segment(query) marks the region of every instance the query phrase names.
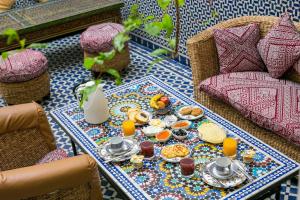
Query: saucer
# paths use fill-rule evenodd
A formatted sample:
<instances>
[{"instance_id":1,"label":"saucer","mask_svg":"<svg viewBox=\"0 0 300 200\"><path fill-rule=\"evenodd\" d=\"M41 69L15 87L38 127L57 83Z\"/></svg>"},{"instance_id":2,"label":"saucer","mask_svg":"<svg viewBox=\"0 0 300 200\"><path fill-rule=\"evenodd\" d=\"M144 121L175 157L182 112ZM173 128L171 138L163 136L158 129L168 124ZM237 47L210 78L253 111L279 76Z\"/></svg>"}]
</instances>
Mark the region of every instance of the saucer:
<instances>
[{"instance_id":1,"label":"saucer","mask_svg":"<svg viewBox=\"0 0 300 200\"><path fill-rule=\"evenodd\" d=\"M124 161L130 159L132 155L137 154L140 150L139 144L136 140L132 139L124 139L124 144L127 144L130 148L125 151L121 151L117 153L113 152L113 155L111 151L109 152L107 151L112 150L109 148L110 144L108 141L107 143L95 148L95 150L98 154L104 161L111 160L114 162L119 162ZM124 146L126 145L122 145Z\"/></svg>"},{"instance_id":2,"label":"saucer","mask_svg":"<svg viewBox=\"0 0 300 200\"><path fill-rule=\"evenodd\" d=\"M232 173L230 177L227 174L226 179L218 178L214 176L215 174L209 169L213 169L212 165L214 165L215 161L216 160L212 160L203 165L202 170L201 172L203 181L209 185L220 188L228 188L235 187L243 183L247 178L243 173L235 172Z\"/></svg>"},{"instance_id":3,"label":"saucer","mask_svg":"<svg viewBox=\"0 0 300 200\"><path fill-rule=\"evenodd\" d=\"M106 151L110 154L115 156L117 155L121 155L131 150L133 146L126 140L122 141L124 142L121 148L119 149L115 149L117 150L112 149L110 143L107 143L104 148L105 148Z\"/></svg>"},{"instance_id":4,"label":"saucer","mask_svg":"<svg viewBox=\"0 0 300 200\"><path fill-rule=\"evenodd\" d=\"M216 163L214 162L212 162L211 165L207 166L209 168L207 168L209 172L214 178L221 179L227 179L231 178L234 173L232 169L232 163L230 167L231 168L231 172L230 170L229 174L222 174L218 171L217 171L216 167Z\"/></svg>"}]
</instances>

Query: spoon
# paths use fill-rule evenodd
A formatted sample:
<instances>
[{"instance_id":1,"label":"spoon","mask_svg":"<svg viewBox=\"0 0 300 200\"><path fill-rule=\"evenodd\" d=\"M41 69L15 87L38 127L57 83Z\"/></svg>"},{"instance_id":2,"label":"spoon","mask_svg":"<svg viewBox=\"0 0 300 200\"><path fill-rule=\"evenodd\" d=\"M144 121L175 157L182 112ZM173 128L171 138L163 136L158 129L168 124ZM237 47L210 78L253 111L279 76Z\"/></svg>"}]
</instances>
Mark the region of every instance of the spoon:
<instances>
[{"instance_id":1,"label":"spoon","mask_svg":"<svg viewBox=\"0 0 300 200\"><path fill-rule=\"evenodd\" d=\"M238 160L234 160L232 161L233 163L233 170L236 174L238 172L236 171L241 171L247 178L251 183L254 179L246 172L244 168L240 163Z\"/></svg>"}]
</instances>

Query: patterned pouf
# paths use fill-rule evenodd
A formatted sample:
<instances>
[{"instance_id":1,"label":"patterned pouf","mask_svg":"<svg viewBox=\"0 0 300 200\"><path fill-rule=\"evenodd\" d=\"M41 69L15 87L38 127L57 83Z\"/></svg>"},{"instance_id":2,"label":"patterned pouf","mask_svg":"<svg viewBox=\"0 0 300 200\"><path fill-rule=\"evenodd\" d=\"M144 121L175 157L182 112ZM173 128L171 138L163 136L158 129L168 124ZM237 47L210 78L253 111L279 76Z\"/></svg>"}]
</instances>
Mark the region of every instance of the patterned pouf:
<instances>
[{"instance_id":1,"label":"patterned pouf","mask_svg":"<svg viewBox=\"0 0 300 200\"><path fill-rule=\"evenodd\" d=\"M10 56L4 60L1 57L0 62L0 95L5 99L7 104L16 104L27 103L33 101L38 101L49 94L50 90L50 79L49 75L47 71L48 66L48 62L45 56L40 52L29 49L19 52L10 52Z\"/></svg>"},{"instance_id":2,"label":"patterned pouf","mask_svg":"<svg viewBox=\"0 0 300 200\"><path fill-rule=\"evenodd\" d=\"M112 43L115 36L120 32L124 30L123 26L119 24L115 23L102 23L104 24L95 25L90 27L80 35L80 42L81 46L84 51L84 57L93 57L97 56L101 52L106 52L110 51L113 47ZM97 72L104 72L107 67L116 69L120 71L127 66L130 62L129 52L128 45L126 45L125 49L122 53L117 53L115 57L111 60L105 61L103 65L95 64L92 69L92 71Z\"/></svg>"}]
</instances>

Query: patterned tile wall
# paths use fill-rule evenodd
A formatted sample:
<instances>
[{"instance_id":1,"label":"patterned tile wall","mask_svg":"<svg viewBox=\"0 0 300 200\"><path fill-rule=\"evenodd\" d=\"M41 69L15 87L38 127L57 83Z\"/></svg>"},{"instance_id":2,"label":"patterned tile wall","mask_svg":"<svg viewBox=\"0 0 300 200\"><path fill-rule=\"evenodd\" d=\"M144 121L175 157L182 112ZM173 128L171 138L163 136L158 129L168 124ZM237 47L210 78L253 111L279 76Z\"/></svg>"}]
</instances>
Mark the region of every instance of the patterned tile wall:
<instances>
[{"instance_id":1,"label":"patterned tile wall","mask_svg":"<svg viewBox=\"0 0 300 200\"><path fill-rule=\"evenodd\" d=\"M208 5L210 0L186 0L186 5L181 10L181 37L180 44L181 46L180 50L181 56L186 57L187 53L186 44L187 39L205 29L221 21L240 16L251 15L264 15L279 16L284 12L288 11L293 17L294 21L300 21L300 0L213 0L212 6ZM133 4L138 3L140 7L140 12L144 13L146 16L150 15L161 16L161 11L157 5L155 0L124 0L125 5L122 11L123 17L127 16L129 9ZM143 44L151 48L158 47L155 45L166 46L166 41L162 38L157 38L149 37L143 30L138 30L133 33L135 41ZM219 13L219 17L213 20L208 24L204 26L203 22L209 19L213 8ZM170 14L174 17L174 10L170 10ZM185 59L181 58L185 63Z\"/></svg>"}]
</instances>

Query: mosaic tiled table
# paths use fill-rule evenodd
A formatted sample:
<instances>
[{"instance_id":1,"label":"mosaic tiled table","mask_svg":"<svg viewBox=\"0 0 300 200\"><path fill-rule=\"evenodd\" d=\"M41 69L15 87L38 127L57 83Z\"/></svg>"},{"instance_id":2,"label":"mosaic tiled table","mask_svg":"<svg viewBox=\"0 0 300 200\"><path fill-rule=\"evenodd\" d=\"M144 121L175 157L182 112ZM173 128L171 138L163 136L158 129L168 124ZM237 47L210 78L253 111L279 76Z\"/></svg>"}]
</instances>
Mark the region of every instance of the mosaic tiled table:
<instances>
[{"instance_id":1,"label":"mosaic tiled table","mask_svg":"<svg viewBox=\"0 0 300 200\"><path fill-rule=\"evenodd\" d=\"M53 117L82 149L95 158L101 169L129 198L134 199L206 199L245 199L254 196L267 190L274 185L295 174L299 169L299 165L294 161L229 122L182 94L174 90L153 76L148 76L105 92L109 100L110 120L100 125L92 125L85 122L83 112L78 108L78 104L75 103L51 112ZM254 149L257 153L255 160L252 164L247 164L247 169L255 179L252 183L246 182L237 187L229 189L221 189L212 187L208 185L198 176L191 178L182 177L180 171L178 164L168 163L160 159L144 162L143 170L138 171L127 161L117 164L108 164L103 161L96 152L94 148L109 140L110 137L122 134L121 133L120 125L126 116L126 111L131 107L137 107L149 111L153 111L148 104L150 99L154 94L162 92L168 94L175 109L183 105L197 105L201 107L205 110L205 117L201 119L194 121L189 131L188 139L183 142L190 146L193 151L192 156L197 163L196 170L200 170L200 166L211 159L222 155L222 146L209 144L200 140L197 133L197 126L201 123L208 121L213 121L224 127L228 132L231 137L236 137L239 142L238 151L240 155L245 149ZM159 154L162 144L156 142L154 138L147 138L143 133L138 130L135 138L140 141L152 139L155 143L155 153ZM166 143L169 144L180 142L175 139L171 139ZM237 159L241 159L239 155Z\"/></svg>"}]
</instances>

